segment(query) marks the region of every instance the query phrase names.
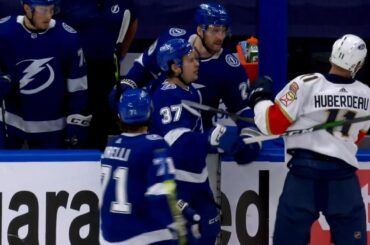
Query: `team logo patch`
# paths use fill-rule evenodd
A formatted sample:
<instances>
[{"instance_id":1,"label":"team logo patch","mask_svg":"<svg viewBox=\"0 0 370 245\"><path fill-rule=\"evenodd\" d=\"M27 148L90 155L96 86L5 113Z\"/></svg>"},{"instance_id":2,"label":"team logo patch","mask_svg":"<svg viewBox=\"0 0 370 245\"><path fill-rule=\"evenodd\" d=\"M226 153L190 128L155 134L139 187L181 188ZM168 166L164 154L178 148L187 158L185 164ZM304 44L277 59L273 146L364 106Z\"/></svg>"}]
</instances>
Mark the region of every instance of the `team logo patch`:
<instances>
[{"instance_id":1,"label":"team logo patch","mask_svg":"<svg viewBox=\"0 0 370 245\"><path fill-rule=\"evenodd\" d=\"M240 63L237 57L232 54L227 54L225 57L225 59L226 63L233 67L237 67L240 66Z\"/></svg>"},{"instance_id":2,"label":"team logo patch","mask_svg":"<svg viewBox=\"0 0 370 245\"><path fill-rule=\"evenodd\" d=\"M176 37L184 35L186 32L186 30L179 28L172 28L169 30L169 34L172 36Z\"/></svg>"},{"instance_id":3,"label":"team logo patch","mask_svg":"<svg viewBox=\"0 0 370 245\"><path fill-rule=\"evenodd\" d=\"M289 90L293 92L293 93L297 93L298 89L299 89L299 85L295 82L294 82L289 86Z\"/></svg>"},{"instance_id":4,"label":"team logo patch","mask_svg":"<svg viewBox=\"0 0 370 245\"><path fill-rule=\"evenodd\" d=\"M8 16L0 19L0 24L7 22L11 17L12 16Z\"/></svg>"},{"instance_id":5,"label":"team logo patch","mask_svg":"<svg viewBox=\"0 0 370 245\"><path fill-rule=\"evenodd\" d=\"M62 25L65 30L70 33L77 33L75 29L74 29L70 26L63 22Z\"/></svg>"},{"instance_id":6,"label":"team logo patch","mask_svg":"<svg viewBox=\"0 0 370 245\"><path fill-rule=\"evenodd\" d=\"M29 95L38 93L46 89L51 85L55 78L55 73L53 67L49 62L55 57L48 57L50 58L36 59L28 59L17 63L17 67L23 70L23 77L19 81L19 85L20 93Z\"/></svg>"},{"instance_id":7,"label":"team logo patch","mask_svg":"<svg viewBox=\"0 0 370 245\"><path fill-rule=\"evenodd\" d=\"M295 101L297 97L296 98L296 93L293 92L293 91L289 91L278 100L286 107L289 106L293 101L294 103L294 99Z\"/></svg>"},{"instance_id":8,"label":"team logo patch","mask_svg":"<svg viewBox=\"0 0 370 245\"><path fill-rule=\"evenodd\" d=\"M354 232L354 237L357 241L358 240L362 238L361 233L361 231L358 231Z\"/></svg>"},{"instance_id":9,"label":"team logo patch","mask_svg":"<svg viewBox=\"0 0 370 245\"><path fill-rule=\"evenodd\" d=\"M115 6L114 4L111 8L111 11L113 14L117 14L120 10L120 8L117 3Z\"/></svg>"}]
</instances>

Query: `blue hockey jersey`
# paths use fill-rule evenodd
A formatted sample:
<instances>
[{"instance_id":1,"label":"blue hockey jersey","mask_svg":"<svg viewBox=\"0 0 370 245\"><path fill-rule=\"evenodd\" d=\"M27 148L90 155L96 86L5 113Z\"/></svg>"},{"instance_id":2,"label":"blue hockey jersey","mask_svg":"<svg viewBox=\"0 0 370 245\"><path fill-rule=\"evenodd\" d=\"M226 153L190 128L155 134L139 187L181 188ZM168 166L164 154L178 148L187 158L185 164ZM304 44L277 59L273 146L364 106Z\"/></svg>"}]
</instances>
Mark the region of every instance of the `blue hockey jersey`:
<instances>
[{"instance_id":1,"label":"blue hockey jersey","mask_svg":"<svg viewBox=\"0 0 370 245\"><path fill-rule=\"evenodd\" d=\"M153 162L154 151L161 149L167 149L168 146L161 136L150 134L125 134L125 133L110 139L101 159L103 192L101 211L101 230L104 241L113 242L119 242L126 241L127 244L150 244L161 241L172 240L173 236L166 227L173 222L166 196L166 191L163 185L164 176L161 167Z\"/></svg>"},{"instance_id":2,"label":"blue hockey jersey","mask_svg":"<svg viewBox=\"0 0 370 245\"><path fill-rule=\"evenodd\" d=\"M229 112L240 113L247 108L247 76L238 59L233 53L225 49L221 49L220 52L207 59L200 59L200 64L198 78L193 84L202 94L202 103L214 107L218 107L220 100L224 102ZM153 75L157 75L161 72L156 62L156 54L161 46L170 39L177 38L182 38L187 40L192 44L197 34L187 32L186 30L178 28L170 28L167 32L163 33L135 62L133 67L126 76L136 82L141 86L152 79ZM212 127L212 118L213 114L206 112L202 114L204 127L208 128Z\"/></svg>"},{"instance_id":3,"label":"blue hockey jersey","mask_svg":"<svg viewBox=\"0 0 370 245\"><path fill-rule=\"evenodd\" d=\"M190 85L187 90L165 80L158 79L163 82L155 90L152 95L154 110L152 116L151 131L155 132L163 136L170 146L169 152L174 160L177 185L178 189L178 197L181 199L189 200L189 196L198 194L203 195L209 191L208 174L206 167L205 159L210 147L208 141L208 133L203 133L202 126L202 121L200 116L193 115L180 104L183 99L200 103L200 96L199 91Z\"/></svg>"},{"instance_id":4,"label":"blue hockey jersey","mask_svg":"<svg viewBox=\"0 0 370 245\"><path fill-rule=\"evenodd\" d=\"M83 114L87 104L87 83L85 63L77 32L65 23L61 23L51 20L49 28L43 32L32 32L24 26L24 16L3 17L0 21L0 66L2 70L10 75L12 79L12 89L5 99L5 120L10 132L17 134L27 133L32 134L54 132L63 130L66 124L66 116L73 114Z\"/></svg>"}]
</instances>

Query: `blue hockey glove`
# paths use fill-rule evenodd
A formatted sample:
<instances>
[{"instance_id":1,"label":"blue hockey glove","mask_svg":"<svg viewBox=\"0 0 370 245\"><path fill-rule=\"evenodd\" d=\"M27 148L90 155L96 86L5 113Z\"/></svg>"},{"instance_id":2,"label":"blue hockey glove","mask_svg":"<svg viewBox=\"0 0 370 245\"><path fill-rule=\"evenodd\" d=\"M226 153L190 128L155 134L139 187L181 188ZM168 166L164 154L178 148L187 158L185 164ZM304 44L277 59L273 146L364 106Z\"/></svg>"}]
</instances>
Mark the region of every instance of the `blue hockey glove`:
<instances>
[{"instance_id":1,"label":"blue hockey glove","mask_svg":"<svg viewBox=\"0 0 370 245\"><path fill-rule=\"evenodd\" d=\"M200 223L201 217L195 210L190 207L188 203L180 199L180 200L177 201L177 206L180 211L189 225L192 233L195 238L198 239L201 237L201 230Z\"/></svg>"},{"instance_id":2,"label":"blue hockey glove","mask_svg":"<svg viewBox=\"0 0 370 245\"><path fill-rule=\"evenodd\" d=\"M273 88L272 84L273 82L271 78L267 76L263 76L265 77L260 78L252 83L249 88L248 91L248 104L251 109L254 109L254 107L259 101L266 100L271 100L272 98L273 92Z\"/></svg>"},{"instance_id":3,"label":"blue hockey glove","mask_svg":"<svg viewBox=\"0 0 370 245\"><path fill-rule=\"evenodd\" d=\"M67 117L66 136L66 137L65 141L69 147L74 148L82 148L86 143L88 135L88 131L89 127L92 116L93 115L85 116L78 114L72 114Z\"/></svg>"},{"instance_id":4,"label":"blue hockey glove","mask_svg":"<svg viewBox=\"0 0 370 245\"><path fill-rule=\"evenodd\" d=\"M0 72L0 99L1 99L10 91L11 85L11 79L10 75L6 74L7 73Z\"/></svg>"},{"instance_id":5,"label":"blue hockey glove","mask_svg":"<svg viewBox=\"0 0 370 245\"><path fill-rule=\"evenodd\" d=\"M119 82L119 86L115 85L111 91L109 95L109 102L112 110L116 115L118 112L118 108L119 100L123 92L129 89L137 88L137 85L133 80L129 79L123 79Z\"/></svg>"},{"instance_id":6,"label":"blue hockey glove","mask_svg":"<svg viewBox=\"0 0 370 245\"><path fill-rule=\"evenodd\" d=\"M217 126L209 130L209 141L211 146L216 147L217 147L217 150L221 153L225 153L230 154L234 152L239 136L237 127L229 126L225 126L218 124L217 125Z\"/></svg>"},{"instance_id":7,"label":"blue hockey glove","mask_svg":"<svg viewBox=\"0 0 370 245\"><path fill-rule=\"evenodd\" d=\"M240 165L244 165L252 162L256 159L259 154L260 150L262 147L262 143L260 142L255 143L251 144L244 144L243 142L243 138L248 138L253 137L260 136L263 134L257 130L259 129L249 127L247 128L243 128L240 133L240 137L241 141L237 142L239 143L235 154L234 155L234 160Z\"/></svg>"}]
</instances>

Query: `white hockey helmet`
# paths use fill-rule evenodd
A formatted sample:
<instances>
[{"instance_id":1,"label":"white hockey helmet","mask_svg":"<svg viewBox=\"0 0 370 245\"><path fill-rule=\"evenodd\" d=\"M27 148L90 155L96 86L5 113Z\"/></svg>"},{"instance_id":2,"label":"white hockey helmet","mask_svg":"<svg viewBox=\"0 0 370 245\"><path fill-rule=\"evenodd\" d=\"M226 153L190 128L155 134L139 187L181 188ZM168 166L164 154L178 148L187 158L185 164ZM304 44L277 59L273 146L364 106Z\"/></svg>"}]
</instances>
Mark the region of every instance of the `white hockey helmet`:
<instances>
[{"instance_id":1,"label":"white hockey helmet","mask_svg":"<svg viewBox=\"0 0 370 245\"><path fill-rule=\"evenodd\" d=\"M330 62L342 68L351 72L353 78L357 72L362 66L365 60L367 54L367 50L365 42L359 37L351 34L346 34L334 42L333 46L332 51L330 59Z\"/></svg>"}]
</instances>

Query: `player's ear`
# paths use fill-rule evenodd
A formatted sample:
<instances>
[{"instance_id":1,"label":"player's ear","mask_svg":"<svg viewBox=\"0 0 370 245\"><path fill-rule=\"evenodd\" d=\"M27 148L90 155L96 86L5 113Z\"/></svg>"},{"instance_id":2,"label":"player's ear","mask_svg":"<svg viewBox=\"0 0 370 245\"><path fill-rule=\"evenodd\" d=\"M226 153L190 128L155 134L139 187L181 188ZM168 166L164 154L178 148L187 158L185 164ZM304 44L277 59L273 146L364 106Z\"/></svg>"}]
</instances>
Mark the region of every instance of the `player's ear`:
<instances>
[{"instance_id":1,"label":"player's ear","mask_svg":"<svg viewBox=\"0 0 370 245\"><path fill-rule=\"evenodd\" d=\"M171 64L171 69L174 74L176 74L176 75L181 73L181 67L178 66L174 63Z\"/></svg>"},{"instance_id":2,"label":"player's ear","mask_svg":"<svg viewBox=\"0 0 370 245\"><path fill-rule=\"evenodd\" d=\"M203 38L203 31L202 27L198 25L196 30L198 35L202 38Z\"/></svg>"},{"instance_id":3,"label":"player's ear","mask_svg":"<svg viewBox=\"0 0 370 245\"><path fill-rule=\"evenodd\" d=\"M22 5L24 13L28 16L29 13L32 12L32 11L31 7L27 4L23 4L23 7Z\"/></svg>"}]
</instances>

